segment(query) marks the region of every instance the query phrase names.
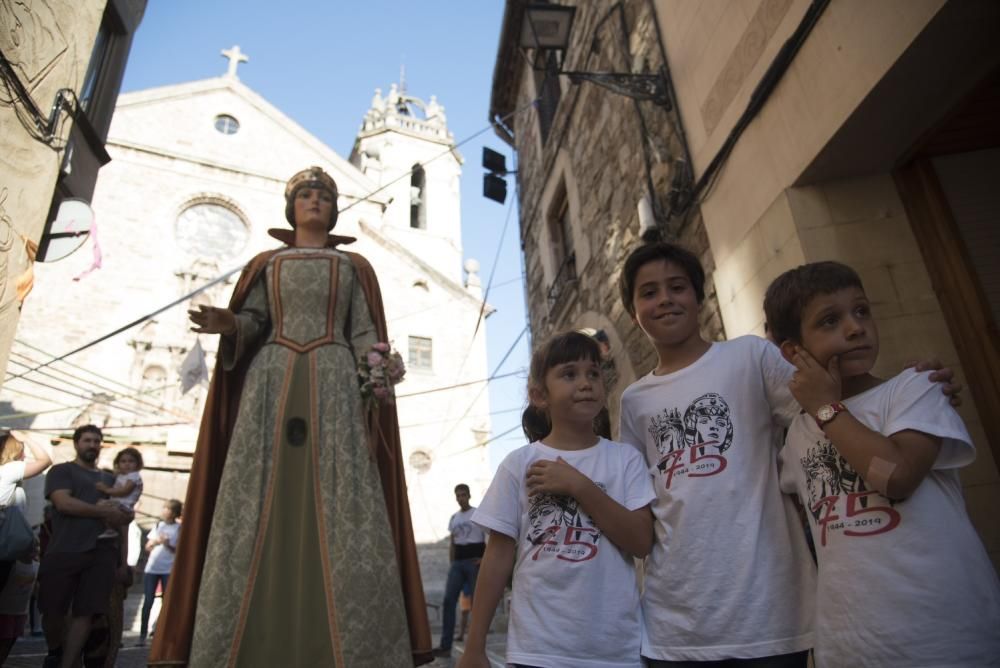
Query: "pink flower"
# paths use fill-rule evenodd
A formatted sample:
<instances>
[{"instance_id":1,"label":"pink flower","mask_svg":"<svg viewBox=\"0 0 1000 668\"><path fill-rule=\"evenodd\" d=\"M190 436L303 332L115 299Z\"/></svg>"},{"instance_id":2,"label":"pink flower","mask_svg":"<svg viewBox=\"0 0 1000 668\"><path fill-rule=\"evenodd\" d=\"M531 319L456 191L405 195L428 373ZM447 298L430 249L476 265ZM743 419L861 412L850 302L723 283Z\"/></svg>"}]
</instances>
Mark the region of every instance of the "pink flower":
<instances>
[{"instance_id":1,"label":"pink flower","mask_svg":"<svg viewBox=\"0 0 1000 668\"><path fill-rule=\"evenodd\" d=\"M390 347L388 343L382 342L378 342L372 345L372 349L378 352L383 353L387 353L390 351Z\"/></svg>"},{"instance_id":2,"label":"pink flower","mask_svg":"<svg viewBox=\"0 0 1000 668\"><path fill-rule=\"evenodd\" d=\"M373 351L367 354L367 361L370 367L374 367L378 366L382 363L383 359L382 355L379 352Z\"/></svg>"}]
</instances>

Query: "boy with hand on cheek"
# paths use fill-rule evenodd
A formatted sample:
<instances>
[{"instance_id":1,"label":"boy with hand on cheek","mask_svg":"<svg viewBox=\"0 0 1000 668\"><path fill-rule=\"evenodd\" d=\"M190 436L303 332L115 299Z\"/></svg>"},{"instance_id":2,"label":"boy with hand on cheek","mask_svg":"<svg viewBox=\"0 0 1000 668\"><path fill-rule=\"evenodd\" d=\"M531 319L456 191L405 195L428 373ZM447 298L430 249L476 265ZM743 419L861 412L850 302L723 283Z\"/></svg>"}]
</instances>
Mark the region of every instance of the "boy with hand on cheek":
<instances>
[{"instance_id":1,"label":"boy with hand on cheek","mask_svg":"<svg viewBox=\"0 0 1000 668\"><path fill-rule=\"evenodd\" d=\"M1000 652L1000 585L991 563L966 514L957 469L971 462L976 454L961 419L926 374L909 369L886 381L871 375L879 350L878 331L861 282L855 271L837 262L818 262L790 270L771 283L765 299L766 321L785 358L796 366L788 387L804 411L793 421L779 457L781 490L798 494L807 509L817 550L819 577L816 601L815 656L817 667L849 665L934 665L965 666L994 665Z\"/></svg>"}]
</instances>

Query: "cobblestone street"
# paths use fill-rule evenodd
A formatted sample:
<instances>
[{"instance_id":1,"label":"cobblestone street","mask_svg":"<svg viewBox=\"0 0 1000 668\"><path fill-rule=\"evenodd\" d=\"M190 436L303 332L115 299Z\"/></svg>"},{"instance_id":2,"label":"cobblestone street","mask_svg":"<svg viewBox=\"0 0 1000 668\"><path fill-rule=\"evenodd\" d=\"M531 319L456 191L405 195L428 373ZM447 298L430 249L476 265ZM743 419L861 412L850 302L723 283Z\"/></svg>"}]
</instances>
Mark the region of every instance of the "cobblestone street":
<instances>
[{"instance_id":1,"label":"cobblestone street","mask_svg":"<svg viewBox=\"0 0 1000 668\"><path fill-rule=\"evenodd\" d=\"M442 600L447 569L447 543L417 545L432 631L432 641L435 646L440 642L441 622L440 605ZM126 629L117 662L117 668L141 668L147 666L148 647L137 647L142 597L141 580L130 591L125 604L125 619ZM29 636L19 639L3 668L37 668L41 665L47 650L44 638L40 636ZM506 635L501 631L506 628L505 621L499 613L493 628L499 632L491 633L488 645L488 654L493 668L502 668ZM455 642L451 658L439 658L427 666L431 668L448 668L457 664L464 648L464 643Z\"/></svg>"}]
</instances>

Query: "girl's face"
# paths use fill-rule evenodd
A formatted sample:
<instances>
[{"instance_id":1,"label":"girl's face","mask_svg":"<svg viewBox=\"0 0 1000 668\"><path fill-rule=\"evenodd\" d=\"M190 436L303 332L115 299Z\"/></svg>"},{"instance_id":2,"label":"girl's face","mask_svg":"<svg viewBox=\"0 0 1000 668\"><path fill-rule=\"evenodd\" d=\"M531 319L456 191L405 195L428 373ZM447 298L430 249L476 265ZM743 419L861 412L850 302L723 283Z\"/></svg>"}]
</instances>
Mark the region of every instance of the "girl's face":
<instances>
[{"instance_id":1,"label":"girl's face","mask_svg":"<svg viewBox=\"0 0 1000 668\"><path fill-rule=\"evenodd\" d=\"M553 425L566 421L591 424L593 420L605 405L605 390L600 367L597 362L587 359L580 359L573 362L562 363L551 368L546 372L544 380L544 389L532 389L531 394L532 403L548 412Z\"/></svg>"},{"instance_id":2,"label":"girl's face","mask_svg":"<svg viewBox=\"0 0 1000 668\"><path fill-rule=\"evenodd\" d=\"M169 504L165 504L162 509L160 517L165 521L170 522L176 520L172 510Z\"/></svg>"},{"instance_id":3,"label":"girl's face","mask_svg":"<svg viewBox=\"0 0 1000 668\"><path fill-rule=\"evenodd\" d=\"M138 461L132 454L123 454L118 459L116 466L118 471L124 474L130 473L139 470L139 465Z\"/></svg>"}]
</instances>

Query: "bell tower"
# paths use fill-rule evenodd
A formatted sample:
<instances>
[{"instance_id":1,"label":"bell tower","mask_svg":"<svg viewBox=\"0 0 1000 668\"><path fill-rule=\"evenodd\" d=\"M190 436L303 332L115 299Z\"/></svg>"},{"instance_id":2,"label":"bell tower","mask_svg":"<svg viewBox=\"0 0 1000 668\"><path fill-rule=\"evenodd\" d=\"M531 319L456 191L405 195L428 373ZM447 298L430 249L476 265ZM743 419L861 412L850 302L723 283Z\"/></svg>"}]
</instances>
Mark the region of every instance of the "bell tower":
<instances>
[{"instance_id":1,"label":"bell tower","mask_svg":"<svg viewBox=\"0 0 1000 668\"><path fill-rule=\"evenodd\" d=\"M428 102L407 94L404 84L392 84L386 97L377 88L355 141L349 160L382 188L391 201L381 221L365 221L375 225L381 224L380 233L400 243L458 284L462 278L461 258L460 182L462 158L455 147L454 137L447 127L444 107L432 95Z\"/></svg>"}]
</instances>

